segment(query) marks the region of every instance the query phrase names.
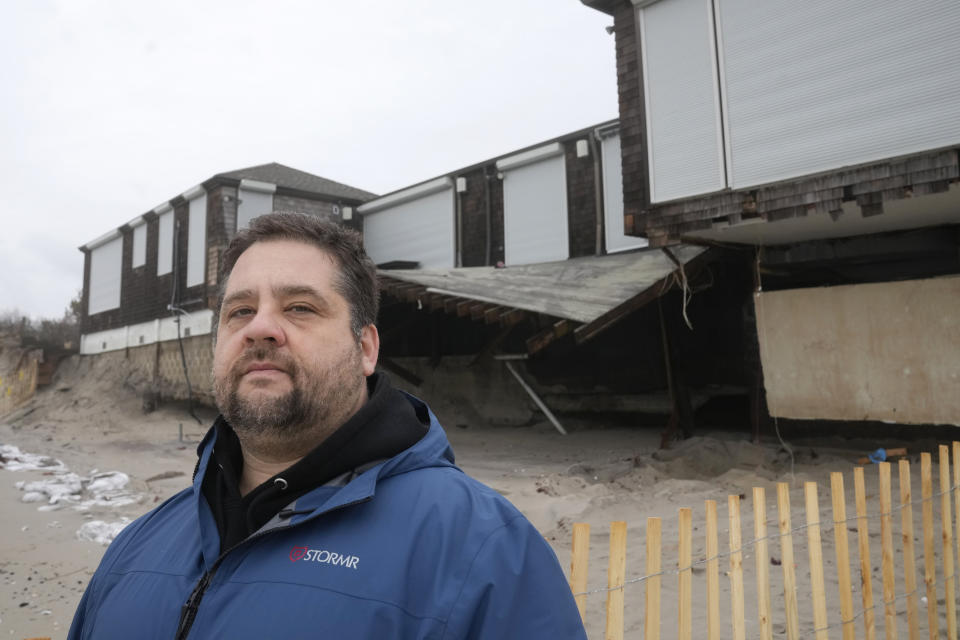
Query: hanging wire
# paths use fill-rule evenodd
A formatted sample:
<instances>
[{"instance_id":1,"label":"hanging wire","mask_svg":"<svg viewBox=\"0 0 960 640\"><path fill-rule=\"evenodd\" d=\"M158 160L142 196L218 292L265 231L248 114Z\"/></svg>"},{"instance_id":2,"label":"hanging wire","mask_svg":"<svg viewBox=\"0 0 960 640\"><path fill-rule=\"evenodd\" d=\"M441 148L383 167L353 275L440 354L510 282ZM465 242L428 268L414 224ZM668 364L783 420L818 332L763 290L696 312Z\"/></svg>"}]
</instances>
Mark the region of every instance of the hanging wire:
<instances>
[{"instance_id":1,"label":"hanging wire","mask_svg":"<svg viewBox=\"0 0 960 640\"><path fill-rule=\"evenodd\" d=\"M661 251L673 262L677 269L671 272L669 279L665 280L660 292L662 293L670 288L675 284L679 285L682 290L682 316L689 329L693 330L692 323L688 317L687 308L693 294L688 281L684 264L680 262L670 249L666 247L661 247Z\"/></svg>"},{"instance_id":2,"label":"hanging wire","mask_svg":"<svg viewBox=\"0 0 960 640\"><path fill-rule=\"evenodd\" d=\"M759 332L762 332L762 349L765 350L768 343L765 323L761 330L758 310L760 303L759 303L763 290L762 275L760 267L761 251L761 246L758 245L755 252L755 258L754 262L756 289L754 293L755 299L755 310L754 314L755 322ZM792 447L785 441L780 432L778 418L777 416L773 416L775 433L782 448L786 450L790 458L790 474L791 484L796 484L795 469L795 455ZM759 333L757 338L760 339Z\"/></svg>"},{"instance_id":3,"label":"hanging wire","mask_svg":"<svg viewBox=\"0 0 960 640\"><path fill-rule=\"evenodd\" d=\"M193 390L190 379L188 366L186 358L181 327L182 318L189 315L180 305L180 251L179 247L180 229L180 222L175 216L174 223L173 250L173 276L171 295L171 300L166 309L175 314L175 322L177 329L177 337L182 367L188 394L188 414L195 419L198 424L204 424L195 411Z\"/></svg>"}]
</instances>

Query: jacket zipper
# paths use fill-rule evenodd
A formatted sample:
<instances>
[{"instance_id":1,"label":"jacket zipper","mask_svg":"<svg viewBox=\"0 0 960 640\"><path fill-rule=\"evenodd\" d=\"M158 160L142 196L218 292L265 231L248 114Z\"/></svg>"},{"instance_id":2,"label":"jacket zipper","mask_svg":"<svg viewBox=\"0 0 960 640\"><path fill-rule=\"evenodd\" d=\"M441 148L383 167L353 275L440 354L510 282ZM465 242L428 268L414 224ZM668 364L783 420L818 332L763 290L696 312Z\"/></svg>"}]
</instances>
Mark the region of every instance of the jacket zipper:
<instances>
[{"instance_id":1,"label":"jacket zipper","mask_svg":"<svg viewBox=\"0 0 960 640\"><path fill-rule=\"evenodd\" d=\"M199 606L204 595L221 563L229 553L246 543L280 530L279 528L274 528L267 531L252 535L230 548L219 556L209 571L205 572L196 585L182 608L176 634L175 640L186 640L198 613ZM341 505L317 515L316 517L330 513L371 500L372 496ZM295 526L299 526L315 518L308 518L295 525L285 525L281 530L287 530ZM297 514L292 512L291 516Z\"/></svg>"},{"instance_id":2,"label":"jacket zipper","mask_svg":"<svg viewBox=\"0 0 960 640\"><path fill-rule=\"evenodd\" d=\"M216 572L217 564L210 571L205 573L193 590L188 599L182 608L176 636L177 640L185 638L191 628L199 607L200 601L213 576Z\"/></svg>"}]
</instances>

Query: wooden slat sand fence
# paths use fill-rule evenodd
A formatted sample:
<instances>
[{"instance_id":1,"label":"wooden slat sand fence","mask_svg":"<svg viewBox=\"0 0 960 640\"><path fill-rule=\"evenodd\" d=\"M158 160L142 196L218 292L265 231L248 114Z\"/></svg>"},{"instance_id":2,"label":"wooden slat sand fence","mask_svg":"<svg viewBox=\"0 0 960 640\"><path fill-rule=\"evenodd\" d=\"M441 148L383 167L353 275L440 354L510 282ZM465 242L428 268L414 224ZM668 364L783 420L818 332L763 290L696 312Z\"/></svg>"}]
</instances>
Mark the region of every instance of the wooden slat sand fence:
<instances>
[{"instance_id":1,"label":"wooden slat sand fence","mask_svg":"<svg viewBox=\"0 0 960 640\"><path fill-rule=\"evenodd\" d=\"M680 508L675 523L648 516L644 530L630 533L626 522L611 522L608 536L583 523L574 524L570 584L591 638L694 639L812 639L958 640L955 564L960 550L960 442L940 446L936 458L929 453L919 454L920 499L914 497L917 467L904 458L898 462L896 499L891 462L852 469L852 484L839 472L831 474L829 488L810 481L794 487L784 482L776 483L776 496L768 499L765 487L754 487L752 493L728 496L725 520L715 500L706 500L702 509ZM609 553L602 544L598 556L606 555L606 581L599 581L600 566L590 567L590 538L599 534L609 541ZM628 540L644 554L628 554ZM741 512L741 502L748 500L753 504Z\"/></svg>"}]
</instances>

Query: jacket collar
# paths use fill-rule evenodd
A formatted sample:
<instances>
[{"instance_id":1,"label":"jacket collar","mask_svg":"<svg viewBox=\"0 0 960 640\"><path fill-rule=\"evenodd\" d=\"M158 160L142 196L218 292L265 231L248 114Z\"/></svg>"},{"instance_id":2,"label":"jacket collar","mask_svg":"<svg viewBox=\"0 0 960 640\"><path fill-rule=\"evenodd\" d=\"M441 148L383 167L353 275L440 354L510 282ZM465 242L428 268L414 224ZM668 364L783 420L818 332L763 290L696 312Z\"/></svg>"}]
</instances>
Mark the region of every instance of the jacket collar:
<instances>
[{"instance_id":1,"label":"jacket collar","mask_svg":"<svg viewBox=\"0 0 960 640\"><path fill-rule=\"evenodd\" d=\"M371 499L375 494L377 482L385 478L428 467L456 467L453 452L442 426L427 405L412 395L402 392L418 414L426 413L429 417L429 426L427 434L412 446L393 457L366 468L358 473L345 485L336 488L331 495L330 487L319 487L300 497L295 503L296 514L288 519L290 526L346 506ZM218 557L219 543L219 534L212 514L202 492L202 483L208 465L212 463L212 453L216 438L216 429L210 428L198 447L199 459L193 480L193 495L197 504L204 558L209 566ZM268 526L277 524L272 521Z\"/></svg>"}]
</instances>

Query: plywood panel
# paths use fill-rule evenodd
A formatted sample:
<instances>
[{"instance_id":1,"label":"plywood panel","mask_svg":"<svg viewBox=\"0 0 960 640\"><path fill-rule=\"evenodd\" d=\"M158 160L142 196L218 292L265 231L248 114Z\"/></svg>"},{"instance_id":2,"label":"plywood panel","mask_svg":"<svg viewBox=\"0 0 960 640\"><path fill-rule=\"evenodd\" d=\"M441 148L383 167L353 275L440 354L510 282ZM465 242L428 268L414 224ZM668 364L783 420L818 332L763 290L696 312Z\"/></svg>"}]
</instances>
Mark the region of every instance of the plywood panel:
<instances>
[{"instance_id":1,"label":"plywood panel","mask_svg":"<svg viewBox=\"0 0 960 640\"><path fill-rule=\"evenodd\" d=\"M805 419L881 420L902 423L929 423L960 424L960 277L758 293L755 302L765 386L771 416Z\"/></svg>"}]
</instances>

